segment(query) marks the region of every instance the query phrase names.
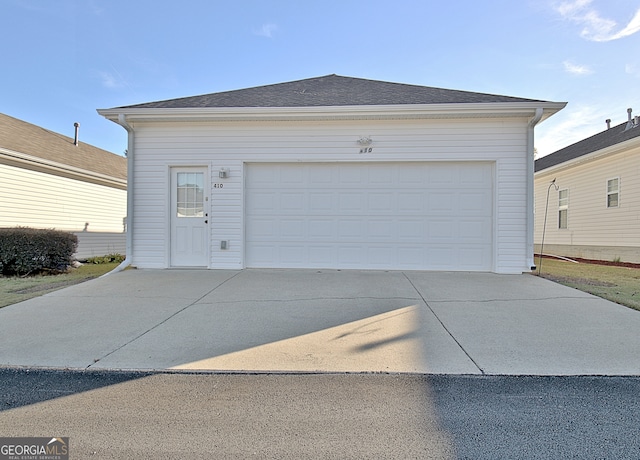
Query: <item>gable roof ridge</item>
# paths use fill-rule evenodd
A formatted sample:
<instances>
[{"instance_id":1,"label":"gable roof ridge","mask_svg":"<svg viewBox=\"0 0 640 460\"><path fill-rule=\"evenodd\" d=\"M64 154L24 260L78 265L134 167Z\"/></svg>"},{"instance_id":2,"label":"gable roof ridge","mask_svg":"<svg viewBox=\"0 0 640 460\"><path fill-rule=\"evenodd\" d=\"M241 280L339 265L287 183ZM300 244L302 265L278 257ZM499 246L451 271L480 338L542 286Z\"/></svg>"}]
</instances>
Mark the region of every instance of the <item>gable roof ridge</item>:
<instances>
[{"instance_id":1,"label":"gable roof ridge","mask_svg":"<svg viewBox=\"0 0 640 460\"><path fill-rule=\"evenodd\" d=\"M331 74L323 76L233 90L124 106L119 108L158 108L162 109L181 108L235 108L266 107L270 108L283 107L314 107L431 104L490 103L525 102L547 102L538 100L450 89L395 82L390 82Z\"/></svg>"}]
</instances>

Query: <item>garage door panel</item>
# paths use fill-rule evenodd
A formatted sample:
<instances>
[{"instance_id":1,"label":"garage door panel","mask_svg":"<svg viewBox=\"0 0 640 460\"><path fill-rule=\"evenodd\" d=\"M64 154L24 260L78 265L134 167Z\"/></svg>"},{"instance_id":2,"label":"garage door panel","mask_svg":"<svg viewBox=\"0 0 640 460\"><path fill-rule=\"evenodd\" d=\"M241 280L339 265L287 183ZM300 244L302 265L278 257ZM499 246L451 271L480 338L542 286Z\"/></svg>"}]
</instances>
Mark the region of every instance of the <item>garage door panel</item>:
<instances>
[{"instance_id":1,"label":"garage door panel","mask_svg":"<svg viewBox=\"0 0 640 460\"><path fill-rule=\"evenodd\" d=\"M424 168L412 168L408 169L402 168L400 172L402 175L401 180L405 183L415 188L415 186L420 186L419 188L423 189L427 181L427 177L424 172Z\"/></svg>"},{"instance_id":2,"label":"garage door panel","mask_svg":"<svg viewBox=\"0 0 640 460\"><path fill-rule=\"evenodd\" d=\"M279 221L280 229L279 236L286 239L291 240L302 240L306 239L307 231L307 221L303 219L299 218L300 219L283 219Z\"/></svg>"},{"instance_id":3,"label":"garage door panel","mask_svg":"<svg viewBox=\"0 0 640 460\"><path fill-rule=\"evenodd\" d=\"M439 270L449 270L453 269L453 263L455 259L453 255L454 250L455 249L448 245L442 245L432 244L426 251L426 259L430 267Z\"/></svg>"},{"instance_id":4,"label":"garage door panel","mask_svg":"<svg viewBox=\"0 0 640 460\"><path fill-rule=\"evenodd\" d=\"M303 266L307 259L307 253L306 244L302 243L295 245L291 244L283 245L279 248L279 257L282 264L287 264L293 266Z\"/></svg>"},{"instance_id":5,"label":"garage door panel","mask_svg":"<svg viewBox=\"0 0 640 460\"><path fill-rule=\"evenodd\" d=\"M492 204L492 198L491 193L481 190L473 190L475 191L460 193L459 196L459 208L465 215L472 214L482 215L486 214L486 209L490 209Z\"/></svg>"},{"instance_id":6,"label":"garage door panel","mask_svg":"<svg viewBox=\"0 0 640 460\"><path fill-rule=\"evenodd\" d=\"M409 269L424 269L426 260L424 247L420 245L410 246L403 245L397 248L397 259L404 265Z\"/></svg>"},{"instance_id":7,"label":"garage door panel","mask_svg":"<svg viewBox=\"0 0 640 460\"><path fill-rule=\"evenodd\" d=\"M249 164L246 172L245 265L249 267L275 267L470 270L490 271L492 266L492 244L493 168L491 163L412 163L402 164L368 163L338 164L299 163L295 164Z\"/></svg>"},{"instance_id":8,"label":"garage door panel","mask_svg":"<svg viewBox=\"0 0 640 460\"><path fill-rule=\"evenodd\" d=\"M273 192L265 192L253 197L250 203L251 209L246 209L247 214L256 215L265 214L269 214L271 210L276 209L279 205L279 199L277 195Z\"/></svg>"},{"instance_id":9,"label":"garage door panel","mask_svg":"<svg viewBox=\"0 0 640 460\"><path fill-rule=\"evenodd\" d=\"M340 189L347 188L357 188L362 184L366 182L366 178L365 173L362 169L353 167L353 165L346 164L341 167L337 169L338 173L338 180L336 184Z\"/></svg>"},{"instance_id":10,"label":"garage door panel","mask_svg":"<svg viewBox=\"0 0 640 460\"><path fill-rule=\"evenodd\" d=\"M367 209L368 213L373 214L395 215L397 207L397 192L391 191L393 192L381 193L371 193L367 195L368 199L368 204Z\"/></svg>"},{"instance_id":11,"label":"garage door panel","mask_svg":"<svg viewBox=\"0 0 640 460\"><path fill-rule=\"evenodd\" d=\"M397 229L398 243L406 243L410 242L415 243L424 243L427 226L426 219L424 218L417 218L413 219L397 219L395 227Z\"/></svg>"},{"instance_id":12,"label":"garage door panel","mask_svg":"<svg viewBox=\"0 0 640 460\"><path fill-rule=\"evenodd\" d=\"M309 192L309 209L311 216L319 212L332 212L334 208L334 196L332 192Z\"/></svg>"},{"instance_id":13,"label":"garage door panel","mask_svg":"<svg viewBox=\"0 0 640 460\"><path fill-rule=\"evenodd\" d=\"M437 192L428 194L427 199L427 213L434 215L439 215L443 214L452 215L456 213L456 206L458 203L457 197L450 193L439 193Z\"/></svg>"},{"instance_id":14,"label":"garage door panel","mask_svg":"<svg viewBox=\"0 0 640 460\"><path fill-rule=\"evenodd\" d=\"M277 233L277 222L272 218L262 218L254 217L251 225L253 238L252 237L252 241L258 241L261 239L272 239Z\"/></svg>"},{"instance_id":15,"label":"garage door panel","mask_svg":"<svg viewBox=\"0 0 640 460\"><path fill-rule=\"evenodd\" d=\"M398 195L397 208L397 212L402 213L423 214L425 207L425 193L421 191L419 192L399 192Z\"/></svg>"},{"instance_id":16,"label":"garage door panel","mask_svg":"<svg viewBox=\"0 0 640 460\"><path fill-rule=\"evenodd\" d=\"M357 214L361 214L365 213L366 205L366 197L364 193L360 192L338 192L337 200L338 202L338 211L342 213Z\"/></svg>"},{"instance_id":17,"label":"garage door panel","mask_svg":"<svg viewBox=\"0 0 640 460\"><path fill-rule=\"evenodd\" d=\"M285 165L280 168L279 181L281 185L286 186L296 186L305 187L308 182L307 174L303 175L300 174L300 170L294 165Z\"/></svg>"},{"instance_id":18,"label":"garage door panel","mask_svg":"<svg viewBox=\"0 0 640 460\"><path fill-rule=\"evenodd\" d=\"M308 245L309 262L308 267L311 268L321 268L332 267L336 264L337 249L335 245L331 244L320 245L314 244Z\"/></svg>"},{"instance_id":19,"label":"garage door panel","mask_svg":"<svg viewBox=\"0 0 640 460\"><path fill-rule=\"evenodd\" d=\"M480 244L490 238L491 238L491 222L485 218L483 219L466 219L461 221L459 225L459 239L461 243L471 243Z\"/></svg>"},{"instance_id":20,"label":"garage door panel","mask_svg":"<svg viewBox=\"0 0 640 460\"><path fill-rule=\"evenodd\" d=\"M396 255L397 248L388 246L376 248L374 247L367 247L367 260L370 265L375 268L385 268L389 262L395 259Z\"/></svg>"},{"instance_id":21,"label":"garage door panel","mask_svg":"<svg viewBox=\"0 0 640 460\"><path fill-rule=\"evenodd\" d=\"M268 267L272 266L274 260L278 260L280 258L276 256L276 250L277 248L269 244L253 243L251 246L251 252L252 262L253 266L258 267Z\"/></svg>"},{"instance_id":22,"label":"garage door panel","mask_svg":"<svg viewBox=\"0 0 640 460\"><path fill-rule=\"evenodd\" d=\"M395 166L392 167L387 165L381 164L372 165L368 169L368 180L367 185L371 186L371 185L380 187L381 186L395 186L397 179Z\"/></svg>"},{"instance_id":23,"label":"garage door panel","mask_svg":"<svg viewBox=\"0 0 640 460\"><path fill-rule=\"evenodd\" d=\"M337 237L336 222L332 219L310 219L309 221L308 234L309 240L313 241L321 239L322 240L327 240L334 241Z\"/></svg>"},{"instance_id":24,"label":"garage door panel","mask_svg":"<svg viewBox=\"0 0 640 460\"><path fill-rule=\"evenodd\" d=\"M335 180L335 169L330 165L317 164L314 168L310 168L308 171L308 185L312 187L318 185L322 186L326 186L334 184Z\"/></svg>"},{"instance_id":25,"label":"garage door panel","mask_svg":"<svg viewBox=\"0 0 640 460\"><path fill-rule=\"evenodd\" d=\"M338 221L338 236L339 240L347 241L354 240L361 241L364 234L365 226L363 221L359 219L342 219Z\"/></svg>"},{"instance_id":26,"label":"garage door panel","mask_svg":"<svg viewBox=\"0 0 640 460\"><path fill-rule=\"evenodd\" d=\"M397 229L392 219L369 219L366 224L367 239L375 241L395 241Z\"/></svg>"},{"instance_id":27,"label":"garage door panel","mask_svg":"<svg viewBox=\"0 0 640 460\"><path fill-rule=\"evenodd\" d=\"M348 268L354 268L358 266L362 265L366 255L365 248L360 245L342 245L338 251L338 263L341 267Z\"/></svg>"},{"instance_id":28,"label":"garage door panel","mask_svg":"<svg viewBox=\"0 0 640 460\"><path fill-rule=\"evenodd\" d=\"M445 220L430 220L427 225L427 235L430 241L441 243L448 243L450 244L456 241L458 237L457 227L456 223Z\"/></svg>"}]
</instances>

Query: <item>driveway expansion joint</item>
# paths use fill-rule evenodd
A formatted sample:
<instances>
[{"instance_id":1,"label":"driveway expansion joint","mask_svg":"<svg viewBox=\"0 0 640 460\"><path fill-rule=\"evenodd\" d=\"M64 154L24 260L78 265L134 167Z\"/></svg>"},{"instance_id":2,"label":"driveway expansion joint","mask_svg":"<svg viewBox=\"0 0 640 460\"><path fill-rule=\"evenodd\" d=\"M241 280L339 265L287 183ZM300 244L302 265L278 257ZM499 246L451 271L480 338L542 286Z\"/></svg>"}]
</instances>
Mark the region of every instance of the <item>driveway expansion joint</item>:
<instances>
[{"instance_id":1,"label":"driveway expansion joint","mask_svg":"<svg viewBox=\"0 0 640 460\"><path fill-rule=\"evenodd\" d=\"M483 375L485 375L485 371L479 365L475 360L447 327L437 314L433 309L429 303L424 297L411 280L406 274L405 272L402 272L404 276L411 285L416 292L421 298L424 303L447 333L464 353L473 364L479 371Z\"/></svg>"},{"instance_id":2,"label":"driveway expansion joint","mask_svg":"<svg viewBox=\"0 0 640 460\"><path fill-rule=\"evenodd\" d=\"M113 354L139 339L167 322L168 321L196 304L201 300L232 279L240 273L239 271L232 276L224 280L192 302L175 312L156 324L132 339L123 344L101 357L93 360L93 363L89 364L85 369L90 369L94 365L103 359Z\"/></svg>"}]
</instances>

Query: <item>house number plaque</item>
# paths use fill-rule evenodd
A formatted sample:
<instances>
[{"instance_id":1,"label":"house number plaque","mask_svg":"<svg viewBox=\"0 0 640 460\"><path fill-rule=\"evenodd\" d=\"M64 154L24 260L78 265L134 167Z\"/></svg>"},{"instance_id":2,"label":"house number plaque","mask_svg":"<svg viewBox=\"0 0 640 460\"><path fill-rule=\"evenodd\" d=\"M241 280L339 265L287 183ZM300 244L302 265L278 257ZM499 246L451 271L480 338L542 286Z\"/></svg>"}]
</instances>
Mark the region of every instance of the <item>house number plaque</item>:
<instances>
[{"instance_id":1,"label":"house number plaque","mask_svg":"<svg viewBox=\"0 0 640 460\"><path fill-rule=\"evenodd\" d=\"M213 186L214 189L219 189L223 188L224 184L220 183L214 183Z\"/></svg>"}]
</instances>

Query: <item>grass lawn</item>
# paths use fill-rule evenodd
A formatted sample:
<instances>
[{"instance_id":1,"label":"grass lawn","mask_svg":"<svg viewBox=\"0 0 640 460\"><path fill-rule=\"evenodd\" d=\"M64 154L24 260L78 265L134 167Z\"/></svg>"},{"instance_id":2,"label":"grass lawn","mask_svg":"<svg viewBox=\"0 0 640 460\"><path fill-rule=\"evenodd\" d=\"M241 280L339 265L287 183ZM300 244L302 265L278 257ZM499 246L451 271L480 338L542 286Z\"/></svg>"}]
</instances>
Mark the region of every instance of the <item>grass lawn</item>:
<instances>
[{"instance_id":1,"label":"grass lawn","mask_svg":"<svg viewBox=\"0 0 640 460\"><path fill-rule=\"evenodd\" d=\"M55 275L41 275L25 277L4 277L0 276L0 308L51 292L71 285L80 283L100 276L114 269L119 264L116 262L112 263L100 264L86 264L76 269L72 269L67 273Z\"/></svg>"},{"instance_id":2,"label":"grass lawn","mask_svg":"<svg viewBox=\"0 0 640 460\"><path fill-rule=\"evenodd\" d=\"M554 281L635 309L640 311L640 268L633 268L585 263L576 263L546 258L542 260L540 276Z\"/></svg>"}]
</instances>

